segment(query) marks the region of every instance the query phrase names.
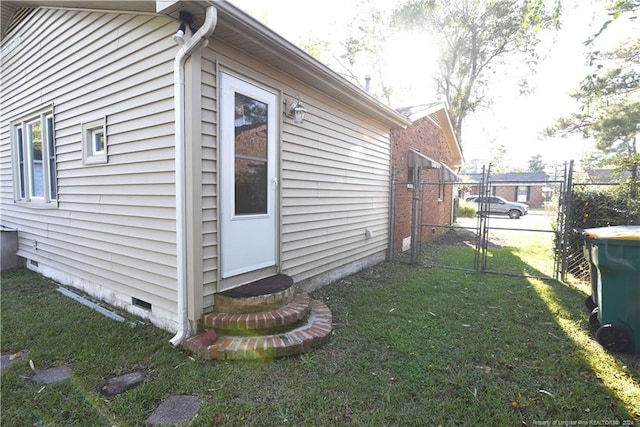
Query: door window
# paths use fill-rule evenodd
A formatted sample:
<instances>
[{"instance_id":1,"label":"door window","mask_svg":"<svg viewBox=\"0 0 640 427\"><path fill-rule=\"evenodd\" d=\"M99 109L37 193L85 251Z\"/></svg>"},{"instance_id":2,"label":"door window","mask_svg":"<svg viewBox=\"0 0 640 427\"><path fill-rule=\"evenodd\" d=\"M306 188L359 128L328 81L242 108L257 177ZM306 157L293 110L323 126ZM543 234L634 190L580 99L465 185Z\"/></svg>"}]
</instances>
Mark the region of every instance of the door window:
<instances>
[{"instance_id":1,"label":"door window","mask_svg":"<svg viewBox=\"0 0 640 427\"><path fill-rule=\"evenodd\" d=\"M267 179L268 161L268 128L267 130L268 104L252 98L243 94L235 92L235 152L234 156L235 198L235 215L267 214L268 185Z\"/></svg>"}]
</instances>

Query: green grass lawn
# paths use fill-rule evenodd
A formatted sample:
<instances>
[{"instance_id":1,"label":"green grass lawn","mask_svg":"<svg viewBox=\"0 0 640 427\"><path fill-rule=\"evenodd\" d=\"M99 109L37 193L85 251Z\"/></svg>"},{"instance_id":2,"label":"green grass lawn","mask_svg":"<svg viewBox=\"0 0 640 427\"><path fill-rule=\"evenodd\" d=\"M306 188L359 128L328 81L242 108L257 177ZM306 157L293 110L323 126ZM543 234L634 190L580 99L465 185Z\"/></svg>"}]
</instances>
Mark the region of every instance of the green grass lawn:
<instances>
[{"instance_id":1,"label":"green grass lawn","mask_svg":"<svg viewBox=\"0 0 640 427\"><path fill-rule=\"evenodd\" d=\"M28 357L2 372L2 426L61 425L142 425L157 405L172 394L198 395L204 402L193 425L374 425L455 425L528 426L566 422L582 425L626 425L640 422L640 356L606 353L592 338L583 304L588 288L585 284L567 285L552 281L385 263L315 292L314 296L332 308L335 331L328 344L313 353L287 359L259 362L202 362L169 345L170 334L150 326L131 326L113 321L55 292L56 285L26 270L11 272L2 276L2 353L29 349ZM142 369L147 379L138 387L115 397L103 397L99 392L107 377ZM32 384L24 378L30 374L29 359L39 369L67 363L74 368L71 379L46 386ZM527 264L527 251L503 249L499 259L522 271L536 270L536 259L546 251L531 250L533 265ZM437 253L444 263L463 258L473 259L473 249L466 247L444 247Z\"/></svg>"}]
</instances>

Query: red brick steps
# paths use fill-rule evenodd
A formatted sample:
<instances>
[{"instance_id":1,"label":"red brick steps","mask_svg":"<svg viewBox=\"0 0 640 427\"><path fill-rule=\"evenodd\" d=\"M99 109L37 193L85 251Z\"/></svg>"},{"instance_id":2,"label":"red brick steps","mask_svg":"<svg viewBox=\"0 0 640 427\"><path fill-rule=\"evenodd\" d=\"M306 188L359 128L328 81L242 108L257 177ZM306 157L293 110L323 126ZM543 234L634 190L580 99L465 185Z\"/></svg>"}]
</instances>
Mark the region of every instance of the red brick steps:
<instances>
[{"instance_id":1,"label":"red brick steps","mask_svg":"<svg viewBox=\"0 0 640 427\"><path fill-rule=\"evenodd\" d=\"M226 334L255 335L257 331L263 331L269 333L274 332L297 325L308 316L310 299L306 292L298 292L291 302L279 308L271 310L252 313L209 313L203 317L203 324L205 328L212 328L216 330L218 334Z\"/></svg>"},{"instance_id":2,"label":"red brick steps","mask_svg":"<svg viewBox=\"0 0 640 427\"><path fill-rule=\"evenodd\" d=\"M332 328L332 318L331 313L327 306L320 301L312 300L310 304L311 312L305 324L285 333L254 336L219 336L215 343L215 358L221 360L236 360L278 358L308 352L320 346L328 341Z\"/></svg>"},{"instance_id":3,"label":"red brick steps","mask_svg":"<svg viewBox=\"0 0 640 427\"><path fill-rule=\"evenodd\" d=\"M290 289L288 297L282 299L280 307L255 312L256 298L273 301L274 295L278 294L277 298L281 298L283 290L279 289L270 294L233 296L234 300L224 304L233 307L233 312L216 312L205 315L202 320L205 332L189 338L183 342L183 347L189 351L206 360L233 360L266 359L289 356L311 351L327 342L332 331L332 315L330 309L322 302L310 299L309 295L303 291ZM239 309L246 303L246 313Z\"/></svg>"}]
</instances>

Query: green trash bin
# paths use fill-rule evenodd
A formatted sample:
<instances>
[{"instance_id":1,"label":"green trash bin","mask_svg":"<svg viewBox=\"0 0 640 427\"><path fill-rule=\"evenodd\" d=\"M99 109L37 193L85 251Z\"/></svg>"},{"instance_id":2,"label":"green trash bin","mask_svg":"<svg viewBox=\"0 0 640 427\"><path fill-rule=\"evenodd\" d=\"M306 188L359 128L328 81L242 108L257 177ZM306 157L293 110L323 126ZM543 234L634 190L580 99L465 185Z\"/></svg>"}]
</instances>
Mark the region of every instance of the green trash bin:
<instances>
[{"instance_id":1,"label":"green trash bin","mask_svg":"<svg viewBox=\"0 0 640 427\"><path fill-rule=\"evenodd\" d=\"M591 262L595 265L597 272L597 290L594 294L598 307L597 317L601 326L596 330L596 338L601 345L608 349L615 351L628 351L640 355L640 226L611 226L613 227L593 228L584 230L589 246Z\"/></svg>"}]
</instances>

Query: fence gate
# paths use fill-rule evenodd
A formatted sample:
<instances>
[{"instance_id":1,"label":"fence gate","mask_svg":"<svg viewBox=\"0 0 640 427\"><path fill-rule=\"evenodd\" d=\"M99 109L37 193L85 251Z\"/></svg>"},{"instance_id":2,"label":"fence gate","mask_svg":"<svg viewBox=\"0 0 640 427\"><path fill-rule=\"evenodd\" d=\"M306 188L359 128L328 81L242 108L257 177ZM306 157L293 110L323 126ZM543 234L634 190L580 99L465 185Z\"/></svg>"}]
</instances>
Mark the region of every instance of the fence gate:
<instances>
[{"instance_id":1,"label":"fence gate","mask_svg":"<svg viewBox=\"0 0 640 427\"><path fill-rule=\"evenodd\" d=\"M413 168L410 182L400 182L392 177L392 215L391 234L390 259L419 265L540 278L558 278L567 259L556 248L562 246L557 238L567 232L565 225L566 210L570 208L567 198L567 182L571 177L567 165L556 173L556 177L543 181L500 181L498 176L492 176L490 166L485 167L479 177L473 181L447 180L438 179L438 173L426 168ZM527 196L537 190L541 194L525 215L517 219L491 212L490 200L506 192L517 197L519 192ZM410 233L405 230L406 238L396 225L403 217L411 222ZM479 203L468 203L463 200L471 195L482 196ZM536 254L523 253L524 240L527 248L536 247ZM481 214L468 214L469 207L475 207Z\"/></svg>"},{"instance_id":2,"label":"fence gate","mask_svg":"<svg viewBox=\"0 0 640 427\"><path fill-rule=\"evenodd\" d=\"M562 191L559 192L558 205L557 230L554 247L554 278L557 280L566 281L567 266L568 260L568 241L573 231L570 226L569 221L571 214L573 190L573 175L574 161L572 160L565 167L561 187Z\"/></svg>"},{"instance_id":3,"label":"fence gate","mask_svg":"<svg viewBox=\"0 0 640 427\"><path fill-rule=\"evenodd\" d=\"M428 167L412 168L409 179L401 183L392 172L389 259L418 265L568 281L569 277L589 282L590 266L584 256L582 230L588 228L630 224L640 224L640 198L635 180L593 182L579 181L574 178L578 176L572 160L556 170L553 177L544 181L501 181L498 174L491 174L491 165L485 167L475 180L465 182ZM505 195L505 187L514 196L529 193L534 186L545 194L544 203L538 204L531 198L529 212L518 219L509 218L506 214L484 213L490 211L490 197ZM482 214L468 214L469 204L463 200L471 195L482 196L479 202L470 205ZM615 206L601 198L603 193L616 194ZM525 254L524 247L532 251Z\"/></svg>"},{"instance_id":4,"label":"fence gate","mask_svg":"<svg viewBox=\"0 0 640 427\"><path fill-rule=\"evenodd\" d=\"M555 278L566 282L570 277L580 281L590 281L591 269L590 263L585 259L582 231L587 228L605 227L612 225L628 225L640 223L640 200L638 193L637 185L633 179L626 180L620 177L595 174L597 179L588 181L575 180L576 173L573 160L565 171L564 184L566 190L559 202L557 234L555 249ZM606 194L610 195L603 198Z\"/></svg>"}]
</instances>

